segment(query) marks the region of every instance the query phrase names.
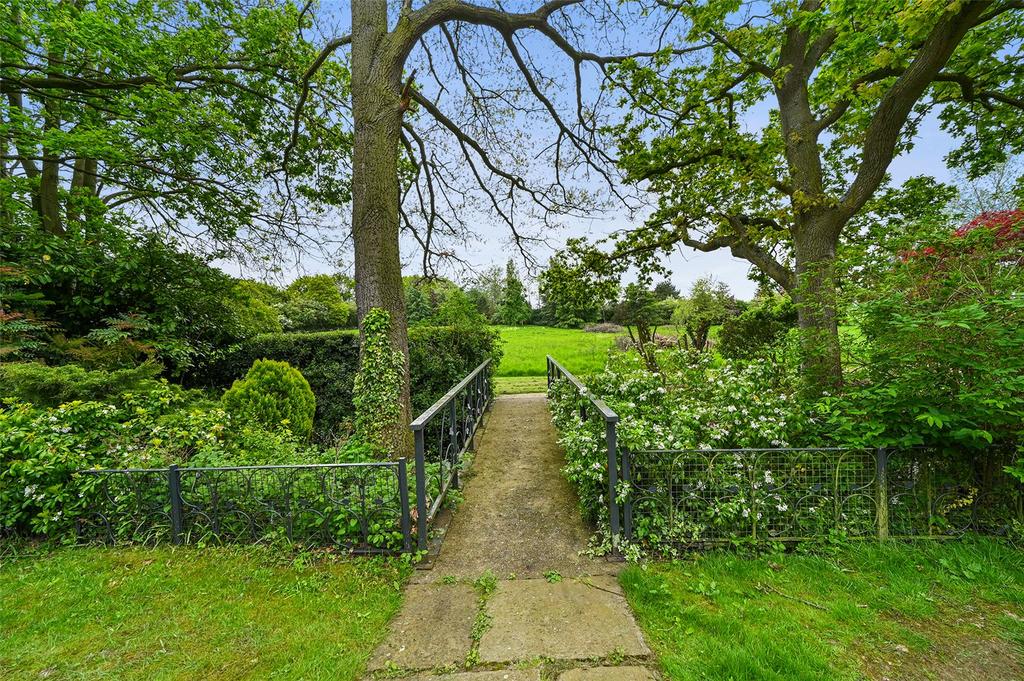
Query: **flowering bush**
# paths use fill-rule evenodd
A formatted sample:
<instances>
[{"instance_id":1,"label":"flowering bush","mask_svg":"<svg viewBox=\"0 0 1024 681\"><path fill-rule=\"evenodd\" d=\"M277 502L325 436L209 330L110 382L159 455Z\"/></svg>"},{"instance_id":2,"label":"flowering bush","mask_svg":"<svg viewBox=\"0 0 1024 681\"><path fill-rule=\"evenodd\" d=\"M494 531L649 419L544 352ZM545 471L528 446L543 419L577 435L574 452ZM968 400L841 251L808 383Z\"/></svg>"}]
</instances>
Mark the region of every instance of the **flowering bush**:
<instances>
[{"instance_id":1,"label":"flowering bush","mask_svg":"<svg viewBox=\"0 0 1024 681\"><path fill-rule=\"evenodd\" d=\"M588 389L619 415L618 440L620 447L633 451L775 447L789 447L814 437L814 423L795 395L795 379L785 366L762 358L748 361L717 361L707 353L692 353L676 348L657 351L658 374L647 369L645 362L634 352L612 353L604 370L587 380ZM580 398L570 384L561 381L552 389L552 411L567 456L564 472L577 489L585 512L592 519L602 518L605 501L607 456L603 423L595 419L579 419Z\"/></svg>"}]
</instances>

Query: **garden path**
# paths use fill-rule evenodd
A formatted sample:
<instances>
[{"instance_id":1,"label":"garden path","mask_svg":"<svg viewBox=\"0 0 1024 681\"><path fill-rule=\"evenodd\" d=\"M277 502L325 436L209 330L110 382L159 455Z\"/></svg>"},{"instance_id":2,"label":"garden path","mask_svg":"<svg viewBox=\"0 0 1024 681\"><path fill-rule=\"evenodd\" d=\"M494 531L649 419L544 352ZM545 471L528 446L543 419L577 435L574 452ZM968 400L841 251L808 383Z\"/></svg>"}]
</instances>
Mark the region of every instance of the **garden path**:
<instances>
[{"instance_id":1,"label":"garden path","mask_svg":"<svg viewBox=\"0 0 1024 681\"><path fill-rule=\"evenodd\" d=\"M576 496L560 470L564 462L543 394L498 396L478 440L475 460L464 484L464 496L431 569L418 571L405 592L404 608L391 624L388 637L370 661L368 679L406 675L414 679L450 679L454 681L646 681L658 678L648 666L654 662L615 577L620 564L584 556L589 532L579 515Z\"/></svg>"}]
</instances>

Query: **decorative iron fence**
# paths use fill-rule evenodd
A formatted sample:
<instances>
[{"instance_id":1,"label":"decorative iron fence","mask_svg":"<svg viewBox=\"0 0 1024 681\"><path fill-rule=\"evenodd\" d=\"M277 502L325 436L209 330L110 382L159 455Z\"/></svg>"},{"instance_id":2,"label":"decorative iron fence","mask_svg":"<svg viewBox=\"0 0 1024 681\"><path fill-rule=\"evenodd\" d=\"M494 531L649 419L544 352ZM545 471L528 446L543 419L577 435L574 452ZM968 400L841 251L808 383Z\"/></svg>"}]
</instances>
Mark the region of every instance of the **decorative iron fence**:
<instances>
[{"instance_id":1,"label":"decorative iron fence","mask_svg":"<svg viewBox=\"0 0 1024 681\"><path fill-rule=\"evenodd\" d=\"M623 486L619 495L624 507L626 538L650 548L694 548L738 541L798 541L838 534L849 537L953 537L970 530L993 534L1005 534L1012 522L1023 520L1021 485L1001 470L1010 453L995 447L975 456L924 449L793 449L621 451Z\"/></svg>"},{"instance_id":2,"label":"decorative iron fence","mask_svg":"<svg viewBox=\"0 0 1024 681\"><path fill-rule=\"evenodd\" d=\"M410 424L415 440L415 464L418 549L427 549L427 524L434 519L450 488L457 488L464 455L473 448L475 434L493 398L491 378L491 359L482 363Z\"/></svg>"},{"instance_id":3,"label":"decorative iron fence","mask_svg":"<svg viewBox=\"0 0 1024 681\"><path fill-rule=\"evenodd\" d=\"M406 459L390 462L197 468L81 470L81 491L88 501L89 512L77 521L81 540L101 540L109 543L132 542L153 544L164 542L213 544L283 540L300 545L333 546L357 553L392 553L411 550L411 521Z\"/></svg>"},{"instance_id":4,"label":"decorative iron fence","mask_svg":"<svg viewBox=\"0 0 1024 681\"><path fill-rule=\"evenodd\" d=\"M548 355L548 387L565 380L576 390L580 421L596 419L604 423L606 457L604 490L591 490L605 498L613 549L624 539L652 551L706 547L736 542L799 541L830 536L894 538L957 536L967 531L1004 535L1015 522L1024 523L1024 493L1021 483L1004 472L1004 467L1016 460L1015 449L991 447L981 452L943 451L925 448L888 449L812 448L648 450L633 451L617 446L618 415L553 358Z\"/></svg>"}]
</instances>

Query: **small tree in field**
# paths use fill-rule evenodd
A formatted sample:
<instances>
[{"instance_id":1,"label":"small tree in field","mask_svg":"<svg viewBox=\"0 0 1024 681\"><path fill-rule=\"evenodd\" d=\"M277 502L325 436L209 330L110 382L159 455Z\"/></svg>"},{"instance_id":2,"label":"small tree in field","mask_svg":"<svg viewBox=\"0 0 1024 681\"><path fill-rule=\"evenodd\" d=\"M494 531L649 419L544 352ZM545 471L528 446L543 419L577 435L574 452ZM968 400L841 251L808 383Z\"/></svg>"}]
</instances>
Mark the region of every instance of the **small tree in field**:
<instances>
[{"instance_id":1,"label":"small tree in field","mask_svg":"<svg viewBox=\"0 0 1024 681\"><path fill-rule=\"evenodd\" d=\"M532 309L525 295L525 289L511 260L507 262L501 302L497 315L497 321L502 324L511 325L522 325L528 323L532 315Z\"/></svg>"},{"instance_id":2,"label":"small tree in field","mask_svg":"<svg viewBox=\"0 0 1024 681\"><path fill-rule=\"evenodd\" d=\"M695 350L704 351L708 344L708 338L712 326L722 323L735 314L736 302L731 294L727 285L721 282L713 282L709 277L702 277L693 284L689 296L681 301L672 314L672 323L683 328L685 337Z\"/></svg>"}]
</instances>

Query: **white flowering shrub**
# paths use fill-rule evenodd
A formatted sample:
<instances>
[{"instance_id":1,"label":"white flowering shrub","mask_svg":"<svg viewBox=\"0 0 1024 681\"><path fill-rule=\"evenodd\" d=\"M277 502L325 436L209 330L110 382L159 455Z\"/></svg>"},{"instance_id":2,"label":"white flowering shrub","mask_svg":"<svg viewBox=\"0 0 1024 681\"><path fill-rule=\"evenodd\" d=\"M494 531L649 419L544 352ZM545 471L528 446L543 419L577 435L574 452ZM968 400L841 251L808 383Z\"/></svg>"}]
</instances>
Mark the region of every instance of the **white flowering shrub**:
<instances>
[{"instance_id":1,"label":"white flowering shrub","mask_svg":"<svg viewBox=\"0 0 1024 681\"><path fill-rule=\"evenodd\" d=\"M799 447L820 442L816 421L796 396L795 380L786 367L765 359L723 361L706 354L672 349L658 351L659 374L651 371L636 353L612 353L604 370L588 379L587 388L619 415L618 446L632 452L634 471L634 537L642 544L663 546L757 535L759 528L766 538L794 532L826 533L836 514L817 512L831 492L823 483L825 470L842 471L852 492L867 471L865 461L852 455L845 461L820 452L743 453L714 450ZM565 473L578 490L583 509L592 520L602 521L606 515L607 461L604 426L591 407L589 419L580 420L579 409L584 400L569 383L558 382L551 391L553 414L566 455Z\"/></svg>"}]
</instances>

